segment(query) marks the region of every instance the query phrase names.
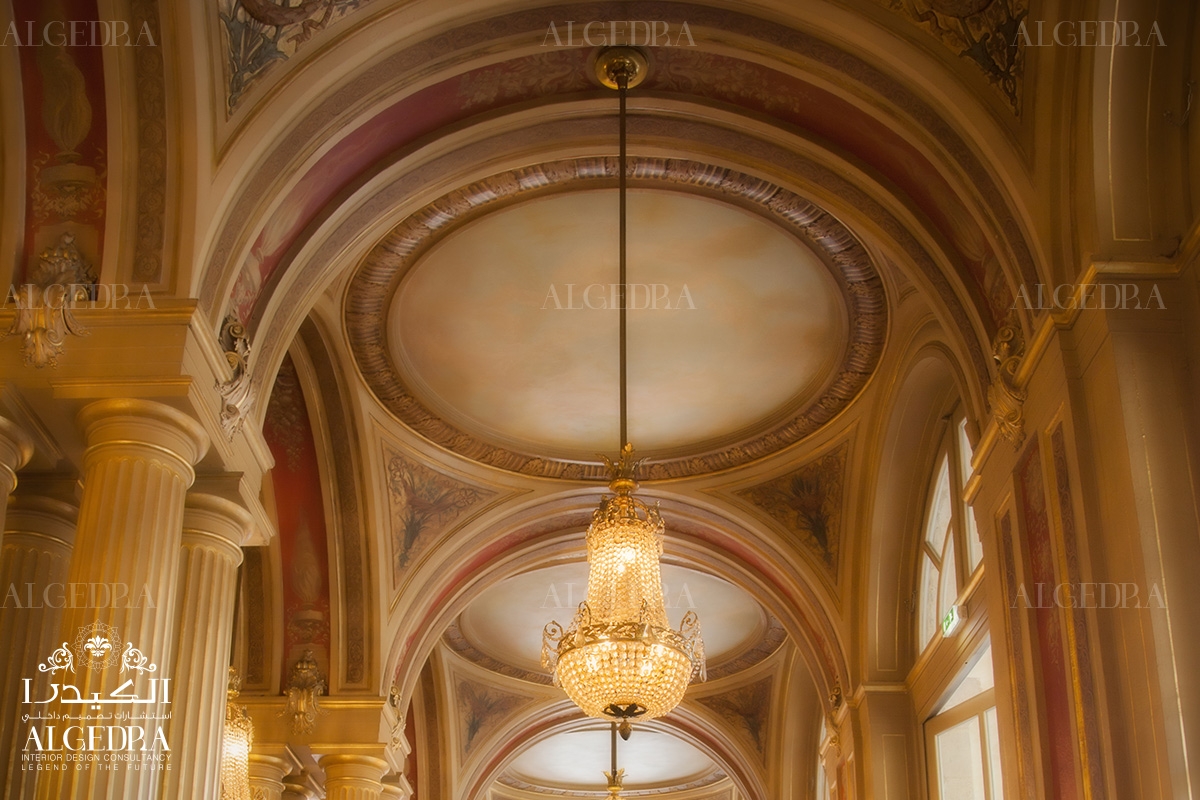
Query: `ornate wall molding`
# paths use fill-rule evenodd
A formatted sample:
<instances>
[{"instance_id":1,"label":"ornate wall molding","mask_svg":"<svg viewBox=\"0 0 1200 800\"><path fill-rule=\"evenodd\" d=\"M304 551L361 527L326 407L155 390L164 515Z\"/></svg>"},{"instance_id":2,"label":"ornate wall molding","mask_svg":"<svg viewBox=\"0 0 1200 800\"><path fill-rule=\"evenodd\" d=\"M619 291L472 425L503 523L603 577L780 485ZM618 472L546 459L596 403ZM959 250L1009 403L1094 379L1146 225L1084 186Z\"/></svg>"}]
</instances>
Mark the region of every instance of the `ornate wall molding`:
<instances>
[{"instance_id":1,"label":"ornate wall molding","mask_svg":"<svg viewBox=\"0 0 1200 800\"><path fill-rule=\"evenodd\" d=\"M988 400L992 416L1001 435L1015 447L1019 447L1025 439L1023 406L1028 393L1018 385L1016 375L1025 354L1024 339L1018 323L1000 328L993 342L993 356L997 370L996 375L988 390Z\"/></svg>"},{"instance_id":2,"label":"ornate wall molding","mask_svg":"<svg viewBox=\"0 0 1200 800\"><path fill-rule=\"evenodd\" d=\"M341 582L343 623L345 627L344 680L352 685L367 681L368 633L368 614L367 597L370 580L365 573L363 553L369 550L363 523L359 492L360 481L355 459L351 456L333 457L331 466L336 480L338 491L337 512L341 521L337 527L341 546ZM336 450L357 453L357 434L346 412L348 406L335 373L331 355L317 326L310 318L301 329L300 336L307 350L321 391L329 441Z\"/></svg>"},{"instance_id":3,"label":"ornate wall molding","mask_svg":"<svg viewBox=\"0 0 1200 800\"><path fill-rule=\"evenodd\" d=\"M458 454L493 467L540 477L596 480L605 478L602 465L550 458L503 448L475 437L435 415L411 393L396 368L388 348L386 328L389 305L401 279L433 244L463 223L491 209L548 192L612 184L616 176L616 159L584 158L557 161L494 175L441 197L401 222L372 249L351 279L345 303L345 319L352 352L367 384L380 402L417 434ZM824 392L793 412L787 420L719 449L649 462L645 476L652 480L702 474L750 463L803 439L840 413L862 390L879 360L887 328L887 302L876 267L857 238L835 218L803 198L772 183L726 168L683 159L630 158L630 185L700 193L759 213L803 241L826 262L843 295L849 318L848 342Z\"/></svg>"},{"instance_id":4,"label":"ornate wall molding","mask_svg":"<svg viewBox=\"0 0 1200 800\"><path fill-rule=\"evenodd\" d=\"M137 105L137 224L132 277L136 282L153 283L163 281L163 257L166 197L167 143L164 67L161 47L136 47L135 52L135 73ZM139 30L146 26L156 42L162 42L158 14L158 0L131 0L132 26Z\"/></svg>"},{"instance_id":5,"label":"ornate wall molding","mask_svg":"<svg viewBox=\"0 0 1200 800\"><path fill-rule=\"evenodd\" d=\"M12 324L5 336L21 336L24 364L41 369L47 366L56 367L58 358L64 352L66 335L83 336L89 333L78 321L73 312L74 305L94 299L95 278L90 265L85 262L72 233L62 233L55 248L45 250L39 255L37 264L30 276L30 281L12 295L17 309Z\"/></svg>"},{"instance_id":6,"label":"ornate wall molding","mask_svg":"<svg viewBox=\"0 0 1200 800\"><path fill-rule=\"evenodd\" d=\"M233 373L229 380L217 383L215 387L222 399L222 408L220 414L220 425L230 441L240 431L256 402L256 392L250 377L250 358L251 348L245 328L235 316L229 314L222 324L219 339Z\"/></svg>"}]
</instances>

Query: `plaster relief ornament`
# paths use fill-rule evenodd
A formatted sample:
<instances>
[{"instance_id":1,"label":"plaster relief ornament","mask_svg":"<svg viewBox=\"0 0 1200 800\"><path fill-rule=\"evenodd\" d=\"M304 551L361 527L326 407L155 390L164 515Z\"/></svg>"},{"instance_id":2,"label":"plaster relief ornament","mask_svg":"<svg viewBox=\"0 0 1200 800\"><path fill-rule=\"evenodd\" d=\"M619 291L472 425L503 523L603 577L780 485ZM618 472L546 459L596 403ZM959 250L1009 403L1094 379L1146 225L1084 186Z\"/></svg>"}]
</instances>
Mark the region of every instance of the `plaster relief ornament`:
<instances>
[{"instance_id":1,"label":"plaster relief ornament","mask_svg":"<svg viewBox=\"0 0 1200 800\"><path fill-rule=\"evenodd\" d=\"M288 716L292 732L296 734L307 734L313 731L318 717L328 712L320 707L318 697L326 692L326 683L311 649L307 649L292 667L286 692L287 704L278 716Z\"/></svg>"},{"instance_id":2,"label":"plaster relief ornament","mask_svg":"<svg viewBox=\"0 0 1200 800\"><path fill-rule=\"evenodd\" d=\"M1024 341L1019 328L1015 324L1000 328L993 342L993 357L997 367L997 374L988 390L989 405L1000 434L1016 448L1024 441L1023 406L1028 394L1017 386L1016 375L1025 353Z\"/></svg>"},{"instance_id":3,"label":"plaster relief ornament","mask_svg":"<svg viewBox=\"0 0 1200 800\"><path fill-rule=\"evenodd\" d=\"M226 358L233 371L232 377L223 383L217 382L216 387L222 399L220 418L221 427L231 441L241 429L256 401L256 392L251 382L249 371L249 358L251 349L247 333L243 325L234 315L230 314L224 320L220 334L220 342L225 351Z\"/></svg>"},{"instance_id":4,"label":"plaster relief ornament","mask_svg":"<svg viewBox=\"0 0 1200 800\"><path fill-rule=\"evenodd\" d=\"M91 301L95 279L75 244L75 236L68 232L60 236L56 247L42 252L37 265L30 276L30 282L11 289L9 298L16 303L16 316L6 336L22 336L22 352L25 365L40 368L47 366L57 367L57 358L63 353L66 335L84 336L89 333L72 314L75 303Z\"/></svg>"}]
</instances>

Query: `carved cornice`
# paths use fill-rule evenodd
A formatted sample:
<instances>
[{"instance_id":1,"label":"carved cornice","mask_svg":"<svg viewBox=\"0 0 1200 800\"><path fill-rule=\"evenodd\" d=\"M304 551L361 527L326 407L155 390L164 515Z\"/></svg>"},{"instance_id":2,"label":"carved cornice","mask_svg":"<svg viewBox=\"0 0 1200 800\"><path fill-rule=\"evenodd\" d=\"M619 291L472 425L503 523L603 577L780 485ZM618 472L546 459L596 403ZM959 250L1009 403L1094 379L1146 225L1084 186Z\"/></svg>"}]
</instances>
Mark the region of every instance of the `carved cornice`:
<instances>
[{"instance_id":1,"label":"carved cornice","mask_svg":"<svg viewBox=\"0 0 1200 800\"><path fill-rule=\"evenodd\" d=\"M513 472L544 477L605 480L603 465L549 458L502 448L473 436L434 414L411 393L397 370L389 350L386 334L388 310L401 279L433 244L464 223L494 208L563 188L582 189L611 184L616 178L616 159L598 157L563 160L500 173L443 196L401 222L370 251L351 279L345 302L345 320L351 348L363 378L380 402L417 434L466 458ZM796 443L838 415L862 390L879 360L886 334L887 304L879 274L863 246L841 222L802 197L769 182L726 168L681 159L631 158L628 172L632 185L698 193L753 210L793 234L823 258L843 294L849 317L848 341L824 391L781 421L722 448L649 462L645 472L648 479L665 479L702 474L747 464Z\"/></svg>"}]
</instances>

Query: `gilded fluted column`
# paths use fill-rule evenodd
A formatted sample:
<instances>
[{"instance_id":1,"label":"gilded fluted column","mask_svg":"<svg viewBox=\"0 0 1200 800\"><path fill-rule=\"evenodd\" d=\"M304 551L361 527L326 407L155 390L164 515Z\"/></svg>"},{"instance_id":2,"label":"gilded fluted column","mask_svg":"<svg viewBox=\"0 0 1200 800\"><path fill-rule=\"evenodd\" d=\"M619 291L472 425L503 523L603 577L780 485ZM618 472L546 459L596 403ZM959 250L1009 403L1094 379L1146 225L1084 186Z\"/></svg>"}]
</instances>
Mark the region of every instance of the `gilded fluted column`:
<instances>
[{"instance_id":1,"label":"gilded fluted column","mask_svg":"<svg viewBox=\"0 0 1200 800\"><path fill-rule=\"evenodd\" d=\"M321 757L318 763L325 773L326 800L380 800L383 789L381 779L388 770L388 764L381 759L370 756L354 754L331 754Z\"/></svg>"},{"instance_id":2,"label":"gilded fluted column","mask_svg":"<svg viewBox=\"0 0 1200 800\"><path fill-rule=\"evenodd\" d=\"M163 798L219 798L223 730L238 567L242 560L241 545L249 538L253 520L247 511L235 503L215 495L191 492L185 501L176 621L180 634L176 641L174 664L174 700L168 740L175 754L172 769L163 775Z\"/></svg>"},{"instance_id":3,"label":"gilded fluted column","mask_svg":"<svg viewBox=\"0 0 1200 800\"><path fill-rule=\"evenodd\" d=\"M0 417L0 531L5 530L4 519L7 500L17 485L17 471L27 463L33 452L32 442L20 427L4 417Z\"/></svg>"},{"instance_id":4,"label":"gilded fluted column","mask_svg":"<svg viewBox=\"0 0 1200 800\"><path fill-rule=\"evenodd\" d=\"M74 505L53 497L18 493L10 497L0 560L0 582L5 594L4 609L0 617L0 722L0 785L6 798L32 798L37 772L21 769L23 750L29 735L28 717L35 709L24 702L24 679L30 679L30 697L34 702L48 696L49 679L37 670L37 664L57 647L58 630L64 604L80 600L66 586L78 508ZM93 597L94 603L112 598Z\"/></svg>"},{"instance_id":5,"label":"gilded fluted column","mask_svg":"<svg viewBox=\"0 0 1200 800\"><path fill-rule=\"evenodd\" d=\"M73 642L79 630L105 624L157 665L153 679L171 675L175 628L175 600L181 549L182 522L186 492L194 479L193 465L205 454L210 440L201 426L188 415L160 403L136 399L107 399L87 404L76 418L85 435L83 493L69 580L75 582L107 583L141 599L136 604L96 609L67 609L61 629L62 641ZM163 772L156 769L129 769L119 765L114 769L81 769L43 773L36 796L45 800L97 798L134 798L156 800ZM71 677L82 696L108 695L127 678L117 663L102 669L79 668ZM138 706L149 742L171 707L159 692L154 703ZM137 692L148 683L147 675L137 673ZM187 754L175 754L174 766Z\"/></svg>"},{"instance_id":6,"label":"gilded fluted column","mask_svg":"<svg viewBox=\"0 0 1200 800\"><path fill-rule=\"evenodd\" d=\"M252 795L256 800L283 800L285 785L283 780L289 771L289 765L281 758L251 752L249 759L249 772Z\"/></svg>"}]
</instances>

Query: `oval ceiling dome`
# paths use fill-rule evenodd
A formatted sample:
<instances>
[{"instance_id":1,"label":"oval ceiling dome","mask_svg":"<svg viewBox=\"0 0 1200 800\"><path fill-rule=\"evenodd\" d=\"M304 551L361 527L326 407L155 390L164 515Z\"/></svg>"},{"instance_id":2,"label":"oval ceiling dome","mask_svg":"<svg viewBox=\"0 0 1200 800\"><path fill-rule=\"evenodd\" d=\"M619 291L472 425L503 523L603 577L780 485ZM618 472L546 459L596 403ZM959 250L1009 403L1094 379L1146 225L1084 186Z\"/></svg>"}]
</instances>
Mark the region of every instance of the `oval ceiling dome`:
<instances>
[{"instance_id":1,"label":"oval ceiling dome","mask_svg":"<svg viewBox=\"0 0 1200 800\"><path fill-rule=\"evenodd\" d=\"M613 189L548 195L502 209L461 227L434 246L405 277L390 308L389 341L401 376L418 400L448 422L481 439L500 446L568 460L594 461L598 452L614 452L619 448L618 337L618 195ZM846 315L837 282L814 252L769 220L735 206L680 192L641 190L629 194L628 319L629 438L640 451L658 456L711 447L797 406L825 384L848 336Z\"/></svg>"}]
</instances>

